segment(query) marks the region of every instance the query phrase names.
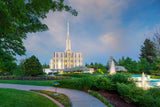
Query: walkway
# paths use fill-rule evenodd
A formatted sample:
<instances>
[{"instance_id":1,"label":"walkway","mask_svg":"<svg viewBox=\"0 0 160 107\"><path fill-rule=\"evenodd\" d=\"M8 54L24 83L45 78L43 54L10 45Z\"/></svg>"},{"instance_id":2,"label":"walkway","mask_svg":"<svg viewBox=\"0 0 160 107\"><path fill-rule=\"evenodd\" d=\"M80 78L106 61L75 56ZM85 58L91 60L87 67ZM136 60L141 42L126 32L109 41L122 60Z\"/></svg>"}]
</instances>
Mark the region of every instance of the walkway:
<instances>
[{"instance_id":1,"label":"walkway","mask_svg":"<svg viewBox=\"0 0 160 107\"><path fill-rule=\"evenodd\" d=\"M75 107L106 107L106 105L105 105L100 101L92 96L84 92L75 90L61 88L57 88L57 92L62 93L68 96L70 99L72 103L72 106ZM42 86L26 85L10 84L8 84L0 83L0 88L11 88L15 89L24 90L28 91L32 89L38 90L42 90L55 91L55 88L53 87L46 86Z\"/></svg>"}]
</instances>

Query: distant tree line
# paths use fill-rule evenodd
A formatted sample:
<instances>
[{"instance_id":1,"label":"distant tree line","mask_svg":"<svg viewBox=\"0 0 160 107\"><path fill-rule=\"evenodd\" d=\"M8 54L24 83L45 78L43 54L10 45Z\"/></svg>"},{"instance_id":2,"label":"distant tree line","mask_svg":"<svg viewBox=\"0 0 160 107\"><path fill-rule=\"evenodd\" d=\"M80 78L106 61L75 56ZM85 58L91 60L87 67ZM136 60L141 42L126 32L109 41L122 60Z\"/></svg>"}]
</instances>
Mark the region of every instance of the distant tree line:
<instances>
[{"instance_id":1,"label":"distant tree line","mask_svg":"<svg viewBox=\"0 0 160 107\"><path fill-rule=\"evenodd\" d=\"M151 39L147 38L146 38L144 42L141 46L139 57L139 60L137 61L133 60L132 58L128 57L125 58L124 56L117 61L114 58L115 65L119 66L123 66L127 69L129 73L139 73L146 72L144 73L149 74L160 75L160 32L157 32L160 30L156 30L158 31L154 32ZM91 67L92 67L96 69L96 73L107 73L107 72L110 67L109 60L106 65L104 65L100 63L93 63L87 64L84 66Z\"/></svg>"}]
</instances>

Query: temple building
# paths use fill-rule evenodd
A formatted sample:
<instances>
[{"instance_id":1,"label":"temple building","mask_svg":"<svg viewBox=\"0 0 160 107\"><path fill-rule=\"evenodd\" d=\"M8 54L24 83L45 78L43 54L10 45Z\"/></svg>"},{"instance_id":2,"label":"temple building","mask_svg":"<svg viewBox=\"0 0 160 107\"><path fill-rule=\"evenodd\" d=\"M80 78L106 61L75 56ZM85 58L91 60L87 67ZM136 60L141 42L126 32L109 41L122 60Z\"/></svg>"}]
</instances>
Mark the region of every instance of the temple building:
<instances>
[{"instance_id":1,"label":"temple building","mask_svg":"<svg viewBox=\"0 0 160 107\"><path fill-rule=\"evenodd\" d=\"M62 70L68 68L76 67L79 66L83 66L83 54L81 53L72 52L71 47L71 42L69 38L69 21L67 24L67 35L66 46L66 50L63 52L54 52L53 57L54 58L50 60L50 69L58 70Z\"/></svg>"}]
</instances>

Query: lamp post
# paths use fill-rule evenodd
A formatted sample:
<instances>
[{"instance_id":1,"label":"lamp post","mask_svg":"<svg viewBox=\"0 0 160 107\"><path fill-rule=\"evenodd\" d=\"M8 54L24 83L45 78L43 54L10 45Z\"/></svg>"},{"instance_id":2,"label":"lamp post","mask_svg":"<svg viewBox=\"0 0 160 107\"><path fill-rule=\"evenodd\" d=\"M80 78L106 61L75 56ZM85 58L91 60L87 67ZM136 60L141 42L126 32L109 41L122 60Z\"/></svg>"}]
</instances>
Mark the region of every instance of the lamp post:
<instances>
[{"instance_id":1,"label":"lamp post","mask_svg":"<svg viewBox=\"0 0 160 107\"><path fill-rule=\"evenodd\" d=\"M54 95L56 96L60 95L57 93L57 87L55 87L55 91ZM52 84L54 85L52 86L55 86L60 85L58 84L60 83L56 82Z\"/></svg>"}]
</instances>

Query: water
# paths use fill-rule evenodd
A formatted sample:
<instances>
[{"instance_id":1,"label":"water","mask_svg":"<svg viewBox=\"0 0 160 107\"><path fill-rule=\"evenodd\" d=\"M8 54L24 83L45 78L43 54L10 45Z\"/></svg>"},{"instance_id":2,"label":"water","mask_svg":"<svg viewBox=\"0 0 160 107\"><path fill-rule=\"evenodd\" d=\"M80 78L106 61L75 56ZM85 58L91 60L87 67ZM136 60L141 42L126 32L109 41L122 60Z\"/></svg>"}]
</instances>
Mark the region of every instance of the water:
<instances>
[{"instance_id":1,"label":"water","mask_svg":"<svg viewBox=\"0 0 160 107\"><path fill-rule=\"evenodd\" d=\"M146 78L145 79L146 82L148 87L150 88L151 87L159 87L160 89L160 79L154 79L150 78L150 75L145 75ZM137 86L142 87L142 75L131 75L131 78L136 81Z\"/></svg>"}]
</instances>

